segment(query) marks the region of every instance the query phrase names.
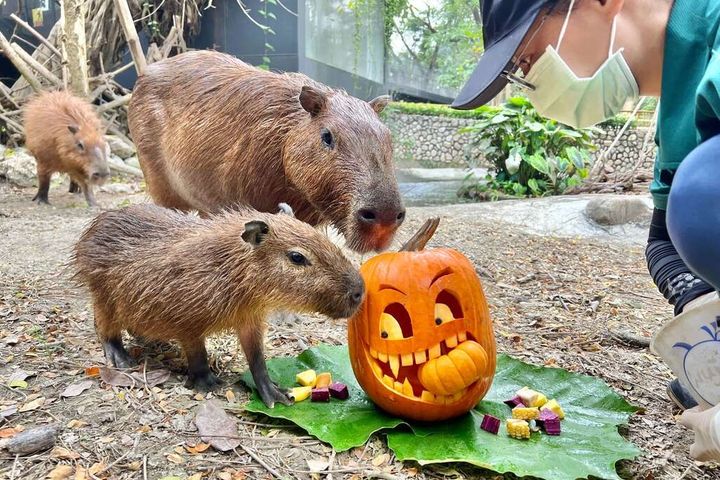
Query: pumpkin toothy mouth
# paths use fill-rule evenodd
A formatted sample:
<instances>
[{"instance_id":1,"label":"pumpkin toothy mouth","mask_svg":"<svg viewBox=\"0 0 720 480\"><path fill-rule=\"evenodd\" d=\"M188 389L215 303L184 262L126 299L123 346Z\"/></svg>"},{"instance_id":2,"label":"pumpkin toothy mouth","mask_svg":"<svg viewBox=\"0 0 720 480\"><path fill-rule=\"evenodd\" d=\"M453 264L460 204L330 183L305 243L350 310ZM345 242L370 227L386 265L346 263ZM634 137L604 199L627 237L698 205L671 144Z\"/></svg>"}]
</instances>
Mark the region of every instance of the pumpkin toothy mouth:
<instances>
[{"instance_id":1,"label":"pumpkin toothy mouth","mask_svg":"<svg viewBox=\"0 0 720 480\"><path fill-rule=\"evenodd\" d=\"M448 362L450 352L463 349L471 344L479 346L469 332L464 332L459 334L451 336L430 348L411 353L399 355L393 355L380 352L371 347L366 348L366 355L375 375L378 380L396 393L412 399L435 404L452 404L462 399L468 390L473 388L481 377L480 375L465 376L466 381L462 385L457 382L446 386L441 384L442 380L435 377L434 381L428 379L428 374L422 371L434 363Z\"/></svg>"}]
</instances>

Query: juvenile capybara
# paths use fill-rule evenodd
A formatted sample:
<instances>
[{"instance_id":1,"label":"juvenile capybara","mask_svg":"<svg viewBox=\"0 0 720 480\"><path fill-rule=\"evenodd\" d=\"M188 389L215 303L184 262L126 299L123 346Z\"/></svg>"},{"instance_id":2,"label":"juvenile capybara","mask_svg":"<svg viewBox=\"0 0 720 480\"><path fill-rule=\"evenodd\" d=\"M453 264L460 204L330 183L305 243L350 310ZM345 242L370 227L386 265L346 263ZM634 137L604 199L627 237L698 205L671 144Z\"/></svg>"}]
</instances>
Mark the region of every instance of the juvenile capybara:
<instances>
[{"instance_id":1,"label":"juvenile capybara","mask_svg":"<svg viewBox=\"0 0 720 480\"><path fill-rule=\"evenodd\" d=\"M278 203L285 201L294 207L297 218L312 224L331 223L343 233L350 248L360 252L386 249L405 214L393 170L391 134L378 115L386 106L389 98L385 96L366 102L316 82L304 75L295 73L277 74L252 67L229 55L211 51L193 51L151 64L135 86L129 109L129 125L150 194L155 202L167 207L211 213L242 201L261 211L273 212Z\"/></svg>"},{"instance_id":2,"label":"juvenile capybara","mask_svg":"<svg viewBox=\"0 0 720 480\"><path fill-rule=\"evenodd\" d=\"M363 301L364 285L358 271L335 245L315 228L284 213L273 214L247 209L220 212L205 218L153 205L139 205L100 214L83 233L74 250L76 277L89 288L93 299L96 331L102 343L107 361L121 368L131 366L132 360L122 345L121 333L124 329L148 339L179 341L187 357L189 378L188 384L207 391L221 383L208 366L204 337L225 330L234 331L238 337L261 397L270 408L276 402L291 403L288 395L270 380L264 360L263 339L267 316L274 311L318 312L334 318L349 318Z\"/></svg>"},{"instance_id":3,"label":"juvenile capybara","mask_svg":"<svg viewBox=\"0 0 720 480\"><path fill-rule=\"evenodd\" d=\"M104 138L104 130L98 117L89 103L65 91L41 92L24 107L24 125L27 147L36 159L39 188L33 200L47 204L51 175L56 172L67 173L71 178L70 192L76 193L81 189L89 206L96 206L92 186L102 184L110 175L106 154L106 142Z\"/></svg>"}]
</instances>

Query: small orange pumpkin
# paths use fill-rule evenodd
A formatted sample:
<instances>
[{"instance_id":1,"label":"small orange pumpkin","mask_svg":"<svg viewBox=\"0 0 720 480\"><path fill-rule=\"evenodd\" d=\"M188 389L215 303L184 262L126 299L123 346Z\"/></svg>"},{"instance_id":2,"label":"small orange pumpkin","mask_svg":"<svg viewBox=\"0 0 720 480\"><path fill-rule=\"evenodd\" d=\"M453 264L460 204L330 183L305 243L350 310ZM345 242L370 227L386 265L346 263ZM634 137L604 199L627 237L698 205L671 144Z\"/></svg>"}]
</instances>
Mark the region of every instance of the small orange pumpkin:
<instances>
[{"instance_id":1,"label":"small orange pumpkin","mask_svg":"<svg viewBox=\"0 0 720 480\"><path fill-rule=\"evenodd\" d=\"M385 253L372 258L360 268L367 289L363 306L349 322L349 354L356 378L369 397L381 408L398 416L421 421L438 421L458 416L472 409L489 390L496 368L496 345L488 307L480 282L470 261L456 250L445 248L422 250L439 225L439 219L432 219L399 252Z\"/></svg>"}]
</instances>

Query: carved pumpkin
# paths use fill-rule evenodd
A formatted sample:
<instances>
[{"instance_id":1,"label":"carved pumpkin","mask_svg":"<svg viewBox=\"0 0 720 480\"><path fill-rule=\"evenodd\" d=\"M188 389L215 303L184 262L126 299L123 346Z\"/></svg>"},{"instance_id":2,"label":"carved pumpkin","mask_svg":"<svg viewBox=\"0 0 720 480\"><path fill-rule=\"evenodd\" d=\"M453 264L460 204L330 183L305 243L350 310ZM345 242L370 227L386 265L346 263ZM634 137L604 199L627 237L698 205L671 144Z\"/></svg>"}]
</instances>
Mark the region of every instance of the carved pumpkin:
<instances>
[{"instance_id":1,"label":"carved pumpkin","mask_svg":"<svg viewBox=\"0 0 720 480\"><path fill-rule=\"evenodd\" d=\"M471 263L459 252L446 248L422 250L439 224L439 219L432 219L399 252L385 253L370 259L360 268L367 289L363 306L349 322L349 349L352 366L359 383L371 399L383 409L398 416L421 421L435 421L455 417L472 409L489 390L496 367L496 347L489 311L480 282Z\"/></svg>"}]
</instances>

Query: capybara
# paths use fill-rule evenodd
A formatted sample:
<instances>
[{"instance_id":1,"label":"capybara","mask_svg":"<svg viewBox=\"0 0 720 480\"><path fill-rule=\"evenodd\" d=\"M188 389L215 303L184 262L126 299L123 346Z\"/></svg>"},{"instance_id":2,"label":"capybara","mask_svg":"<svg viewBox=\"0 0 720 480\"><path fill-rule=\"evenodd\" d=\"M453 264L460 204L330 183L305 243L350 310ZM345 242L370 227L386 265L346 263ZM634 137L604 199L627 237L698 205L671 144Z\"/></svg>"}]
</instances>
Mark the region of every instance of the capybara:
<instances>
[{"instance_id":1,"label":"capybara","mask_svg":"<svg viewBox=\"0 0 720 480\"><path fill-rule=\"evenodd\" d=\"M292 205L297 218L312 224L332 223L345 237L349 248L361 252L386 249L405 214L393 170L391 134L378 117L390 98L383 96L366 102L316 82L304 75L295 73L278 74L255 68L229 55L211 51L192 51L152 64L135 85L129 109L129 125L150 194L155 202L167 207L211 213L242 201L261 211L272 212L282 200Z\"/></svg>"},{"instance_id":2,"label":"capybara","mask_svg":"<svg viewBox=\"0 0 720 480\"><path fill-rule=\"evenodd\" d=\"M96 206L92 187L101 184L110 176L106 153L107 146L101 122L90 104L66 91L42 92L31 100L24 108L24 125L27 147L36 159L39 188L33 200L48 204L48 194L52 173L61 172L69 174L71 180L70 192L76 193L81 189L89 206Z\"/></svg>"},{"instance_id":3,"label":"capybara","mask_svg":"<svg viewBox=\"0 0 720 480\"><path fill-rule=\"evenodd\" d=\"M154 205L146 204L100 213L83 234L74 249L75 276L89 288L94 302L95 326L108 362L123 368L132 365L132 360L122 345L121 333L124 329L149 340L178 340L187 356L189 384L201 390L211 390L222 382L209 370L204 337L229 329L237 334L262 400L271 408L275 402L291 403L288 395L270 380L263 355L263 339L267 316L274 311L318 312L334 318L349 318L362 303L364 284L359 272L328 238L311 226L284 213L273 214L247 209L220 212L205 218Z\"/></svg>"}]
</instances>

